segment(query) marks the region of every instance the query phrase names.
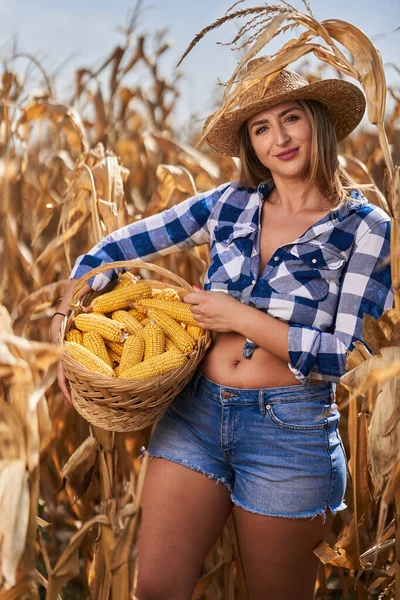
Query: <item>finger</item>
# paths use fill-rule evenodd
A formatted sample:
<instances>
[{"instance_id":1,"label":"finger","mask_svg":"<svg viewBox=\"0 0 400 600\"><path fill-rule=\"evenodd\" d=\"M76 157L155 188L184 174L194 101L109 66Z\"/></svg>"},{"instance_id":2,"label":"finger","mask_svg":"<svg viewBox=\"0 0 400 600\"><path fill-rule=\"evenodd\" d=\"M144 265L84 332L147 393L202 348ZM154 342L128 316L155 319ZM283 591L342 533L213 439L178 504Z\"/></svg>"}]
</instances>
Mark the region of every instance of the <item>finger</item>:
<instances>
[{"instance_id":1,"label":"finger","mask_svg":"<svg viewBox=\"0 0 400 600\"><path fill-rule=\"evenodd\" d=\"M203 292L190 292L183 297L183 301L190 304L198 304L200 300L200 294Z\"/></svg>"}]
</instances>

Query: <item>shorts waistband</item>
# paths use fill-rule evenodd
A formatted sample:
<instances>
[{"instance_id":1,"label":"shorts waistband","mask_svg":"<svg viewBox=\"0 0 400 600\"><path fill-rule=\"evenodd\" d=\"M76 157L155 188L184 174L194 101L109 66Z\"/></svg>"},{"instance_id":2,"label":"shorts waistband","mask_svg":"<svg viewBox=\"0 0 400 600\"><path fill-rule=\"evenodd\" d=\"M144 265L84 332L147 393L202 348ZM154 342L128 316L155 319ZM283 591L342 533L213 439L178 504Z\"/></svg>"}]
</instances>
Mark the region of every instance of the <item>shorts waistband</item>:
<instances>
[{"instance_id":1,"label":"shorts waistband","mask_svg":"<svg viewBox=\"0 0 400 600\"><path fill-rule=\"evenodd\" d=\"M263 388L236 388L224 385L220 385L209 379L198 370L192 380L192 387L194 395L200 389L216 400L224 404L227 403L258 403L262 402L279 403L294 401L299 402L303 401L318 400L324 401L327 403L334 401L332 382L325 381L313 384L287 386Z\"/></svg>"}]
</instances>

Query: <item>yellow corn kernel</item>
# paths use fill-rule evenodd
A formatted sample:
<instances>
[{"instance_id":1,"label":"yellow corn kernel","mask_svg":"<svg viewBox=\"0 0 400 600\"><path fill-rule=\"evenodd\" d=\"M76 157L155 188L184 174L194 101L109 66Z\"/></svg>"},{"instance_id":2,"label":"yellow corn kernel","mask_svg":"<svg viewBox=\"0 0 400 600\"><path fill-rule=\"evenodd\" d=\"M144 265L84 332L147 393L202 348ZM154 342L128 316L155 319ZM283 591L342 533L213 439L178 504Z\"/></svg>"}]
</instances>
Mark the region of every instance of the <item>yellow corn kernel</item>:
<instances>
[{"instance_id":1,"label":"yellow corn kernel","mask_svg":"<svg viewBox=\"0 0 400 600\"><path fill-rule=\"evenodd\" d=\"M193 351L196 344L195 340L171 317L163 311L152 308L148 310L150 320L151 318L162 327L168 336L183 354L189 354Z\"/></svg>"},{"instance_id":2,"label":"yellow corn kernel","mask_svg":"<svg viewBox=\"0 0 400 600\"><path fill-rule=\"evenodd\" d=\"M126 311L122 310L112 312L112 319L118 322L122 323L128 333L132 335L137 333L141 334L143 330L143 327L137 319L131 314Z\"/></svg>"},{"instance_id":3,"label":"yellow corn kernel","mask_svg":"<svg viewBox=\"0 0 400 600\"><path fill-rule=\"evenodd\" d=\"M124 338L124 326L118 322L103 316L95 315L88 313L80 313L75 319L74 325L83 332L95 331L101 334L103 338L110 341L121 342Z\"/></svg>"},{"instance_id":4,"label":"yellow corn kernel","mask_svg":"<svg viewBox=\"0 0 400 600\"><path fill-rule=\"evenodd\" d=\"M150 322L150 318L146 316L147 317L145 317L141 320L140 321L140 322L142 326L143 327L147 326Z\"/></svg>"},{"instance_id":5,"label":"yellow corn kernel","mask_svg":"<svg viewBox=\"0 0 400 600\"><path fill-rule=\"evenodd\" d=\"M118 365L119 365L121 357L114 352L110 349L108 349L108 353L110 358L112 360L114 371L117 364Z\"/></svg>"},{"instance_id":6,"label":"yellow corn kernel","mask_svg":"<svg viewBox=\"0 0 400 600\"><path fill-rule=\"evenodd\" d=\"M151 297L151 288L145 281L138 281L136 283L132 282L117 289L99 296L93 300L90 306L92 307L93 311L103 313L111 312L129 307L132 302L137 300Z\"/></svg>"},{"instance_id":7,"label":"yellow corn kernel","mask_svg":"<svg viewBox=\"0 0 400 600\"><path fill-rule=\"evenodd\" d=\"M119 371L119 377L127 370L139 363L143 360L144 351L145 347L145 343L142 335L130 335L124 345L124 349L120 360Z\"/></svg>"},{"instance_id":8,"label":"yellow corn kernel","mask_svg":"<svg viewBox=\"0 0 400 600\"><path fill-rule=\"evenodd\" d=\"M77 329L70 329L66 335L66 341L70 342L74 342L82 345L83 343L83 339L82 332Z\"/></svg>"},{"instance_id":9,"label":"yellow corn kernel","mask_svg":"<svg viewBox=\"0 0 400 600\"><path fill-rule=\"evenodd\" d=\"M136 304L163 311L178 322L188 324L197 325L197 322L190 309L190 305L182 302L178 302L170 300L163 300L155 298L140 299Z\"/></svg>"},{"instance_id":10,"label":"yellow corn kernel","mask_svg":"<svg viewBox=\"0 0 400 600\"><path fill-rule=\"evenodd\" d=\"M174 369L182 366L187 362L187 358L182 354L171 351L167 351L138 364L123 372L123 378L128 379L145 379L150 377L163 375Z\"/></svg>"},{"instance_id":11,"label":"yellow corn kernel","mask_svg":"<svg viewBox=\"0 0 400 600\"><path fill-rule=\"evenodd\" d=\"M129 314L136 318L139 322L143 319L147 317L147 308L143 306L137 306L127 311L128 313Z\"/></svg>"},{"instance_id":12,"label":"yellow corn kernel","mask_svg":"<svg viewBox=\"0 0 400 600\"><path fill-rule=\"evenodd\" d=\"M91 331L83 334L83 346L92 352L106 363L111 367L113 367L113 363L108 353L103 337L97 332Z\"/></svg>"},{"instance_id":13,"label":"yellow corn kernel","mask_svg":"<svg viewBox=\"0 0 400 600\"><path fill-rule=\"evenodd\" d=\"M177 353L182 354L181 352L168 336L166 336L166 350L172 351Z\"/></svg>"},{"instance_id":14,"label":"yellow corn kernel","mask_svg":"<svg viewBox=\"0 0 400 600\"><path fill-rule=\"evenodd\" d=\"M74 342L65 342L65 351L75 360L88 369L95 372L100 373L106 376L114 377L115 374L112 368L89 350L83 346Z\"/></svg>"},{"instance_id":15,"label":"yellow corn kernel","mask_svg":"<svg viewBox=\"0 0 400 600\"><path fill-rule=\"evenodd\" d=\"M145 344L144 357L144 361L152 357L163 353L166 349L165 332L161 326L154 322L150 321L150 323L144 327L143 332L143 336Z\"/></svg>"},{"instance_id":16,"label":"yellow corn kernel","mask_svg":"<svg viewBox=\"0 0 400 600\"><path fill-rule=\"evenodd\" d=\"M194 325L188 324L186 328L187 333L193 337L194 339L198 339L204 335L204 330L198 326Z\"/></svg>"},{"instance_id":17,"label":"yellow corn kernel","mask_svg":"<svg viewBox=\"0 0 400 600\"><path fill-rule=\"evenodd\" d=\"M176 301L180 302L180 297L178 293L174 288L170 288L158 289L153 288L152 291L152 297L160 299Z\"/></svg>"},{"instance_id":18,"label":"yellow corn kernel","mask_svg":"<svg viewBox=\"0 0 400 600\"><path fill-rule=\"evenodd\" d=\"M124 342L114 342L106 339L105 341L106 345L110 351L120 358L122 354L124 346Z\"/></svg>"}]
</instances>

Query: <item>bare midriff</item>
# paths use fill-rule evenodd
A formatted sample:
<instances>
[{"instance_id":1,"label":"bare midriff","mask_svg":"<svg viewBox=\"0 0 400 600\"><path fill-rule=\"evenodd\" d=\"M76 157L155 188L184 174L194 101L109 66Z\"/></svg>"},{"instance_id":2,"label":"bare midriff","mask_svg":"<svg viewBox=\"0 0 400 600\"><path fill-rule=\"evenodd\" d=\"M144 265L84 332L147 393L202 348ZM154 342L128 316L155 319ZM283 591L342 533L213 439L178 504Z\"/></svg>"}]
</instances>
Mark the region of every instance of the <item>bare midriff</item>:
<instances>
[{"instance_id":1,"label":"bare midriff","mask_svg":"<svg viewBox=\"0 0 400 600\"><path fill-rule=\"evenodd\" d=\"M243 335L234 332L224 333L213 332L213 341L205 357L201 363L199 369L207 378L218 384L241 389L246 389L276 387L295 385L302 385L290 370L286 362L270 352L260 347L256 348L250 359L243 358L243 347L246 341ZM318 381L313 381L309 383L318 383Z\"/></svg>"}]
</instances>

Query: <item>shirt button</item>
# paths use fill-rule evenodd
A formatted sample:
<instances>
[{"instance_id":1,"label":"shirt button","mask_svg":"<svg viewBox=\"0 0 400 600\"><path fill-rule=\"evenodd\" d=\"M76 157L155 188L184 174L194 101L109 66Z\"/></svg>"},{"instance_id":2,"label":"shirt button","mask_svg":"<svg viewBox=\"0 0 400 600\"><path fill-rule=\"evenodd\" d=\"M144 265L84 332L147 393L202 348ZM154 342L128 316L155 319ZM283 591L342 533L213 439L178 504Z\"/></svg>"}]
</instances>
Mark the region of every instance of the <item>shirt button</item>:
<instances>
[{"instance_id":1,"label":"shirt button","mask_svg":"<svg viewBox=\"0 0 400 600\"><path fill-rule=\"evenodd\" d=\"M312 260L312 263L316 263L317 261L316 257L315 259L314 257Z\"/></svg>"},{"instance_id":2,"label":"shirt button","mask_svg":"<svg viewBox=\"0 0 400 600\"><path fill-rule=\"evenodd\" d=\"M276 255L274 258L275 261L278 261L279 259L278 255L277 257Z\"/></svg>"}]
</instances>

